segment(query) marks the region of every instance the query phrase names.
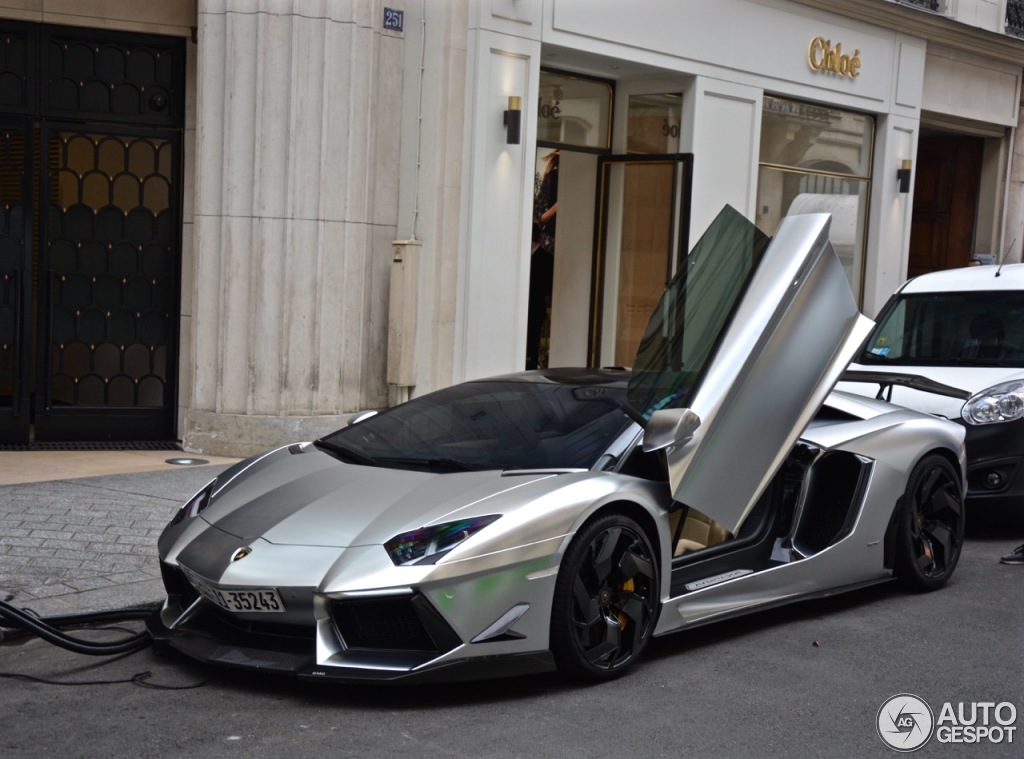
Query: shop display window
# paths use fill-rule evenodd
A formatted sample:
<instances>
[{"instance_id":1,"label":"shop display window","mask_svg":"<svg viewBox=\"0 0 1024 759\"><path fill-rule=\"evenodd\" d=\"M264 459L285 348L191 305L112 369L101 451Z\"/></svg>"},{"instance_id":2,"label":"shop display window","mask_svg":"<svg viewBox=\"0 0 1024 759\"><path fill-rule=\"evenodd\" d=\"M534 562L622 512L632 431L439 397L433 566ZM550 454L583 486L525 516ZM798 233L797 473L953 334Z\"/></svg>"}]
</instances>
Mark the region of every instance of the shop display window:
<instances>
[{"instance_id":1,"label":"shop display window","mask_svg":"<svg viewBox=\"0 0 1024 759\"><path fill-rule=\"evenodd\" d=\"M784 216L800 213L827 212L832 214L831 241L842 263L856 298L861 299L875 119L870 115L765 95L763 107L760 149L756 223L759 228L771 236Z\"/></svg>"}]
</instances>

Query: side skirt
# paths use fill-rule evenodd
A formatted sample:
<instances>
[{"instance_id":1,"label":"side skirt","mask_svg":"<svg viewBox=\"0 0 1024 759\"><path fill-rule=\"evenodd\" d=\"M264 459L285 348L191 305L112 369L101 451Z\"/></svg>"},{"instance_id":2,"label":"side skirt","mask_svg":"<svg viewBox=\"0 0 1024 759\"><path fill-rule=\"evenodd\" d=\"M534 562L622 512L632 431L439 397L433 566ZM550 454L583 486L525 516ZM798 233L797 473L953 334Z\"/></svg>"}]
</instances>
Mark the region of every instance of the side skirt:
<instances>
[{"instance_id":1,"label":"side skirt","mask_svg":"<svg viewBox=\"0 0 1024 759\"><path fill-rule=\"evenodd\" d=\"M834 588L813 591L802 594L784 596L768 599L752 599L745 603L736 605L729 609L717 611L691 620L680 619L678 625L664 625L666 612L684 602L683 598L670 599L663 604L658 627L655 631L654 637L659 637L676 632L693 629L698 627L796 603L826 598L894 581L893 576L889 575Z\"/></svg>"}]
</instances>

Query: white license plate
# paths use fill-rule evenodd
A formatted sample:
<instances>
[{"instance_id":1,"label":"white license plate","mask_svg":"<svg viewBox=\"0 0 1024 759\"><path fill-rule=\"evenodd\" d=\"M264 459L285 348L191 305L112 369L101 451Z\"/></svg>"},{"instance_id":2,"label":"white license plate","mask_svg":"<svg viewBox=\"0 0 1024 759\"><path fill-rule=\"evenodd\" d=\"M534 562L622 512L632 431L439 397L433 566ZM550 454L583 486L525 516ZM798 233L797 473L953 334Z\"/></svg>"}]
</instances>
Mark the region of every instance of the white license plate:
<instances>
[{"instance_id":1,"label":"white license plate","mask_svg":"<svg viewBox=\"0 0 1024 759\"><path fill-rule=\"evenodd\" d=\"M202 596L213 603L229 611L236 612L247 612L268 613L283 612L285 607L277 590L273 588L225 589L211 585L190 571L184 570L191 583Z\"/></svg>"}]
</instances>

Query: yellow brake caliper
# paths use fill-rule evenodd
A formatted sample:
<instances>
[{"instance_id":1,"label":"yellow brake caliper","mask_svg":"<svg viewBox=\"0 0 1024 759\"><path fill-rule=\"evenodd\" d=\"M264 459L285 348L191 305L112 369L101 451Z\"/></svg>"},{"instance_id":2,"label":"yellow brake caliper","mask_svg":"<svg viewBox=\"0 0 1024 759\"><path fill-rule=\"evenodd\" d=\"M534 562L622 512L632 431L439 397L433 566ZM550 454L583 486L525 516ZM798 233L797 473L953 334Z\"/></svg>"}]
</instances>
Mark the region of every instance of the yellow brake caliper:
<instances>
[{"instance_id":1,"label":"yellow brake caliper","mask_svg":"<svg viewBox=\"0 0 1024 759\"><path fill-rule=\"evenodd\" d=\"M632 578L630 578L623 583L619 588L624 592L633 592L635 588L634 582ZM620 629L625 630L628 621L627 618L622 612L618 612L616 615L619 621Z\"/></svg>"}]
</instances>

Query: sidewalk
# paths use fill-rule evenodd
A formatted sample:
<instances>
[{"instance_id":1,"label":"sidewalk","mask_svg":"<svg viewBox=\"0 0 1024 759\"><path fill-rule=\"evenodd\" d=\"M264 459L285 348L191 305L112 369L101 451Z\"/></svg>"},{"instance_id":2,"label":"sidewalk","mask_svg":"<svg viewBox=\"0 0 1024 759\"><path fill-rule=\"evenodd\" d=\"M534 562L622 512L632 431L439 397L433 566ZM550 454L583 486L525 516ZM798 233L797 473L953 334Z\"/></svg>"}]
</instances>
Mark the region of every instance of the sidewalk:
<instances>
[{"instance_id":1,"label":"sidewalk","mask_svg":"<svg viewBox=\"0 0 1024 759\"><path fill-rule=\"evenodd\" d=\"M110 451L46 452L0 452L0 598L45 616L102 610L161 600L163 594L155 541L177 507L236 459L206 456L194 457L177 451ZM210 463L202 465L173 465L167 459L200 458Z\"/></svg>"}]
</instances>

